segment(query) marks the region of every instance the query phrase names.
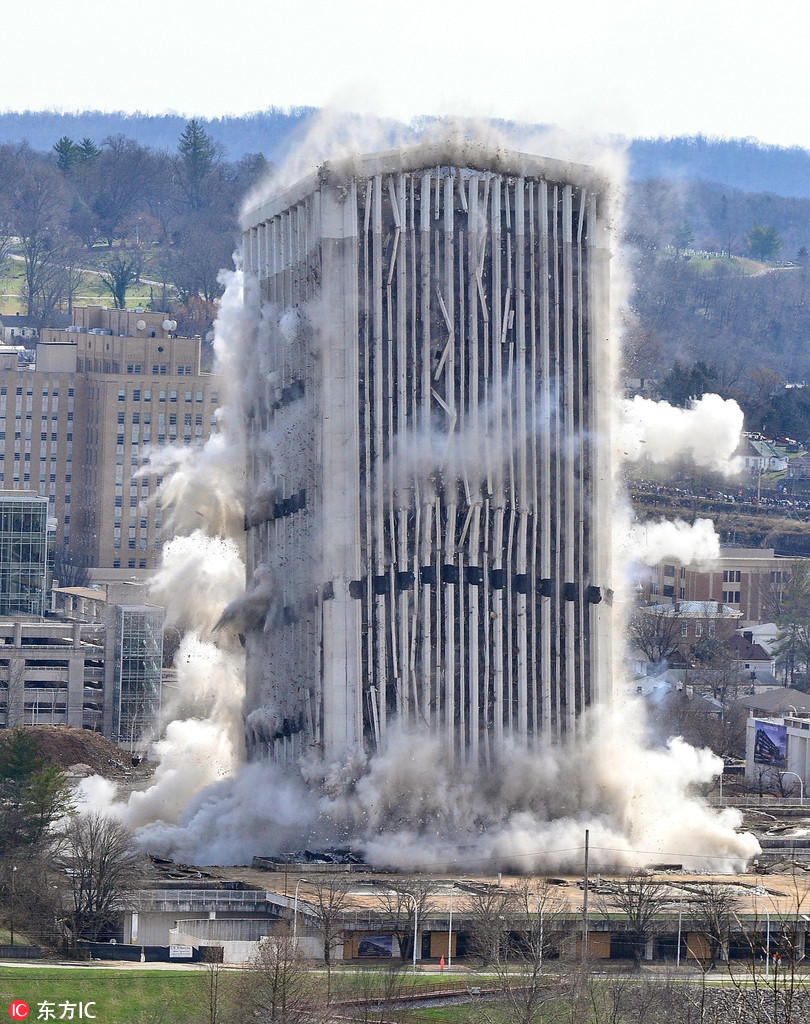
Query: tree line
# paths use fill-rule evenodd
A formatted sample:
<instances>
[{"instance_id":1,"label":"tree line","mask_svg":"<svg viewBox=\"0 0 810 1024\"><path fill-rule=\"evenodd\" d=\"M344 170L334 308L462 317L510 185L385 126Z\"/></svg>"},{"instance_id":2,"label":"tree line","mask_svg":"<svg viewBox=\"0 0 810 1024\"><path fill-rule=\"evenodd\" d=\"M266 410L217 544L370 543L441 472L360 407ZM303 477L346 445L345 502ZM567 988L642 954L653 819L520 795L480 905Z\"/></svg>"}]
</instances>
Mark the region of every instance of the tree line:
<instances>
[{"instance_id":1,"label":"tree line","mask_svg":"<svg viewBox=\"0 0 810 1024\"><path fill-rule=\"evenodd\" d=\"M239 235L238 218L240 203L246 192L267 174L271 167L261 154L248 155L233 163L226 159L221 148L195 119L185 124L174 151L155 150L123 135L108 136L99 143L88 137L58 139L49 152L38 152L26 145L0 145L0 263L12 255L21 261L24 272L23 300L28 314L45 326L61 313L69 313L85 268L96 268L113 305L123 307L129 285L144 276L156 282L155 308L168 309L172 299L179 304L178 321L201 319L211 315L211 305L220 293L219 270L231 266Z\"/></svg>"}]
</instances>

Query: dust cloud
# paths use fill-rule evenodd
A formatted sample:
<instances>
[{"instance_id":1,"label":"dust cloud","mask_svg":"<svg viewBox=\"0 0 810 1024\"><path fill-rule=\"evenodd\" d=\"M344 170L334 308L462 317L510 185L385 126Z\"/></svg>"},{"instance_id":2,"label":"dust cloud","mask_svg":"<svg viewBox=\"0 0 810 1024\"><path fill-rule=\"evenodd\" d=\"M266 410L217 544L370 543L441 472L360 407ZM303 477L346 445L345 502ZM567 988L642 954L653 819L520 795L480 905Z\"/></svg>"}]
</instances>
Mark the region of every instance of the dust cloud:
<instances>
[{"instance_id":1,"label":"dust cloud","mask_svg":"<svg viewBox=\"0 0 810 1024\"><path fill-rule=\"evenodd\" d=\"M285 774L268 761L246 763L243 742L244 657L237 631L242 623L261 624L275 599L271 575L260 576L251 594L245 594L242 546L244 512L272 500L265 483L256 494L244 494L244 409L257 375L246 370L263 317L288 315L290 311L264 310L240 272L228 274L214 342L219 368L228 387L219 431L203 449L155 453L149 470L165 476L161 499L170 507L175 538L154 581L155 596L166 603L168 619L186 631L177 659L178 681L163 739L153 746L157 766L151 786L122 802L103 779L84 780L79 797L89 805L105 807L133 827L146 850L194 864L248 863L252 857L331 844L352 844L373 866L400 868L559 870L581 866L584 830L589 828L594 867L635 866L671 859L694 869L739 871L760 848L752 836L737 833L742 819L736 810L713 811L697 793L722 771L719 757L673 738L665 748L649 743L640 703L620 698L581 717L575 736L558 745L540 738L532 749L510 748L497 766L448 765L437 738L417 732L391 734L386 749L370 759L359 749L338 763L302 762L300 775ZM624 413L627 457L687 454L699 461L710 458L705 440L731 458L734 411L709 395L688 412L636 401ZM688 530L668 524L647 525L628 542L628 550L654 560L664 553L682 561L716 554L711 523ZM334 152L334 125L323 119L292 165L275 178L274 189L312 170L327 151ZM347 130L344 149L380 149L380 130L363 123L362 132ZM622 156L603 150L603 165L622 166ZM468 138L476 129L467 123L457 130ZM584 161L589 154L581 148L572 156ZM282 442L268 434L265 444Z\"/></svg>"}]
</instances>

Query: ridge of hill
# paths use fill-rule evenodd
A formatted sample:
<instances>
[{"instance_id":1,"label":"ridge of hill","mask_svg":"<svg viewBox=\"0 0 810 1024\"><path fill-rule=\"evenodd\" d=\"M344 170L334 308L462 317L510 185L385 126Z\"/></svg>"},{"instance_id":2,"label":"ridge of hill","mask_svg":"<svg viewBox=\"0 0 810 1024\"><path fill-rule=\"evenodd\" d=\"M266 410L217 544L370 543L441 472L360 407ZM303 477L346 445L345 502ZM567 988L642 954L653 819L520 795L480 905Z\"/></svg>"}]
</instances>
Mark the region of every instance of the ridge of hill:
<instances>
[{"instance_id":1,"label":"ridge of hill","mask_svg":"<svg viewBox=\"0 0 810 1024\"><path fill-rule=\"evenodd\" d=\"M701 180L726 188L749 192L771 192L785 197L810 198L810 149L761 144L755 139L729 139L697 136L616 139L617 146L627 146L631 184L659 177L668 180ZM26 143L38 151L49 151L62 135L77 139L88 137L98 145L107 137L123 134L157 150L173 150L188 118L178 114L153 115L97 112L0 111L0 143ZM249 153L260 153L277 162L292 145L299 132L317 111L311 107L271 108L249 114L208 119L196 118L208 134L223 147L228 160L237 161ZM538 126L499 122L506 132L537 130Z\"/></svg>"}]
</instances>

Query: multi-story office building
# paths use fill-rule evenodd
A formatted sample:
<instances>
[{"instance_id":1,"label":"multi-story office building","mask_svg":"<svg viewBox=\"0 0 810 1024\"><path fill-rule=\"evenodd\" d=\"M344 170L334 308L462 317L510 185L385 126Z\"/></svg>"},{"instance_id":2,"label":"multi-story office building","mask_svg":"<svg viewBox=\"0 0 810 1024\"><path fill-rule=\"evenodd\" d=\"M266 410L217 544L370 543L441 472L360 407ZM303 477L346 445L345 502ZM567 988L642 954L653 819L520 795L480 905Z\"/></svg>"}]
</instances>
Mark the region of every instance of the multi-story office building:
<instances>
[{"instance_id":1,"label":"multi-story office building","mask_svg":"<svg viewBox=\"0 0 810 1024\"><path fill-rule=\"evenodd\" d=\"M54 521L48 516L48 500L30 491L12 491L0 490L0 616L44 616L49 579L49 572L52 567Z\"/></svg>"},{"instance_id":2,"label":"multi-story office building","mask_svg":"<svg viewBox=\"0 0 810 1024\"><path fill-rule=\"evenodd\" d=\"M610 689L610 524L607 183L589 168L473 146L438 144L332 164L248 213L244 241L245 265L271 311L253 359L255 388L248 412L248 578L257 595L273 592L264 616L248 636L248 746L252 754L291 762L314 748L330 759L354 748L380 749L394 726L426 727L443 738L447 755L475 762L497 758L509 738L525 744L548 742L576 732L580 713Z\"/></svg>"},{"instance_id":3,"label":"multi-story office building","mask_svg":"<svg viewBox=\"0 0 810 1024\"><path fill-rule=\"evenodd\" d=\"M149 569L158 564L164 535L162 513L156 501L156 478L137 474L150 446L203 444L210 434L218 401L216 378L200 370L200 340L175 337L176 324L159 313L88 307L75 309L73 325L65 330L44 329L39 338L35 367L20 366L13 351L1 356L0 423L0 488L30 488L48 497L49 509L57 524L56 548L70 563L110 568Z\"/></svg>"},{"instance_id":4,"label":"multi-story office building","mask_svg":"<svg viewBox=\"0 0 810 1024\"><path fill-rule=\"evenodd\" d=\"M675 562L663 562L650 569L641 582L643 599L655 603L665 599L675 602L688 601L714 601L739 613L741 622L748 623L772 621L777 613L782 591L791 574L793 565L798 559L775 555L774 549L752 549L721 547L720 556L709 565L681 565Z\"/></svg>"},{"instance_id":5,"label":"multi-story office building","mask_svg":"<svg viewBox=\"0 0 810 1024\"><path fill-rule=\"evenodd\" d=\"M74 526L72 508L75 473L74 460L74 436L81 427L82 408L76 402L76 375L70 367L37 370L30 364L19 362L15 349L0 350L0 488L18 491L30 490L47 498L49 515L56 521L56 551L69 551Z\"/></svg>"}]
</instances>

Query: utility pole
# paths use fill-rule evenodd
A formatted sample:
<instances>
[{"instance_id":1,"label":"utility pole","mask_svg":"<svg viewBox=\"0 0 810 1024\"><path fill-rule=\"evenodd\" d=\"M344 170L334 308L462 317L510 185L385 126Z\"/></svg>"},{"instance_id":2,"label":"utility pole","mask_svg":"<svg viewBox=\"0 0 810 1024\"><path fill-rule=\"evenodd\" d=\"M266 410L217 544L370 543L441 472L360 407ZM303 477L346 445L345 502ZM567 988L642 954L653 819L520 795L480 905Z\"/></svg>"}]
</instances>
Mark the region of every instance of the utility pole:
<instances>
[{"instance_id":1,"label":"utility pole","mask_svg":"<svg viewBox=\"0 0 810 1024\"><path fill-rule=\"evenodd\" d=\"M10 945L14 946L14 915L15 893L15 879L17 870L17 866L15 864L12 868L11 881L11 895L10 918Z\"/></svg>"},{"instance_id":2,"label":"utility pole","mask_svg":"<svg viewBox=\"0 0 810 1024\"><path fill-rule=\"evenodd\" d=\"M582 956L583 962L587 962L588 950L588 906L589 884L589 830L585 829L585 835L584 858L584 883L583 906L582 939Z\"/></svg>"}]
</instances>

